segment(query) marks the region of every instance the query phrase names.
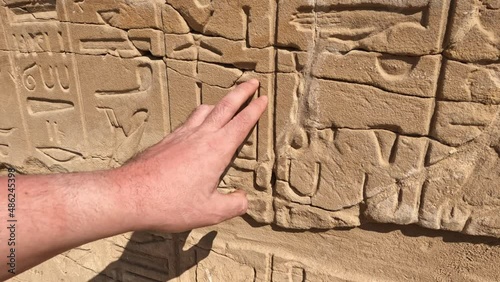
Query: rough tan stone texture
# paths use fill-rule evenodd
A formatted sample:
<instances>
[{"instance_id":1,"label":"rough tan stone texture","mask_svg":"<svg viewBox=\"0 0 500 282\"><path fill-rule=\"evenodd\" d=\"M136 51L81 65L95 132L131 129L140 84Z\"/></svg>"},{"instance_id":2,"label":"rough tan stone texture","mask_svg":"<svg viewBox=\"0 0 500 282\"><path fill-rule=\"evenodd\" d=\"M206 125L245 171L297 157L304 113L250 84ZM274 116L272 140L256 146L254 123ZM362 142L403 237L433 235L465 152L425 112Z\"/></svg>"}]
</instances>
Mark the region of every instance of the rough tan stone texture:
<instances>
[{"instance_id":1,"label":"rough tan stone texture","mask_svg":"<svg viewBox=\"0 0 500 282\"><path fill-rule=\"evenodd\" d=\"M243 188L249 193L250 206L247 217L217 227L219 234L191 250L182 250L182 244L199 240L208 229L196 231L191 235L137 234L120 236L73 250L15 279L19 281L320 281L417 280L498 281L500 227L500 2L495 0L244 0L238 1L210 0L0 0L0 162L25 173L46 173L117 168L140 151L154 144L182 123L198 104L214 104L238 83L255 77L262 83L255 96L268 95L270 105L220 183L220 189Z\"/></svg>"},{"instance_id":2,"label":"rough tan stone texture","mask_svg":"<svg viewBox=\"0 0 500 282\"><path fill-rule=\"evenodd\" d=\"M128 281L140 282L161 281L187 282L194 281L266 281L270 282L321 281L329 282L352 281L497 281L499 276L495 263L500 261L500 255L496 239L467 236L455 233L427 230L414 226L399 227L392 225L368 224L363 227L349 230L330 230L319 233L306 231L297 233L292 233L267 226L253 227L241 219L235 219L217 227L195 230L188 234L177 235L142 233L126 234L110 238L69 251L10 281L20 282L43 281L89 281L93 282Z\"/></svg>"},{"instance_id":3,"label":"rough tan stone texture","mask_svg":"<svg viewBox=\"0 0 500 282\"><path fill-rule=\"evenodd\" d=\"M445 53L452 58L457 59L462 61L473 62L483 61L494 62L499 60L500 56L499 45L500 47L500 3L496 0L473 0L469 1L456 1L453 13L451 14L450 27L449 25L450 36L448 40L448 48Z\"/></svg>"}]
</instances>

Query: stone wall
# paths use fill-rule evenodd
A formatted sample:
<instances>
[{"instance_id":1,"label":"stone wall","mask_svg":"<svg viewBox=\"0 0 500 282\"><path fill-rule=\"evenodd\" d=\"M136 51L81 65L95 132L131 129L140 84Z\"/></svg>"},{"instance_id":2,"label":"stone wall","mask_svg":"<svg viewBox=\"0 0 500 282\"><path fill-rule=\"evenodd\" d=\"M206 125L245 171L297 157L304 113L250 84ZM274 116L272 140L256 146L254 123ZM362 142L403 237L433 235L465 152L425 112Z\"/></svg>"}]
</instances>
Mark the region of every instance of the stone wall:
<instances>
[{"instance_id":1,"label":"stone wall","mask_svg":"<svg viewBox=\"0 0 500 282\"><path fill-rule=\"evenodd\" d=\"M158 141L183 122L196 105L215 103L238 83L256 77L262 84L255 96L268 95L270 105L221 182L220 188L244 187L250 195L250 210L245 218L217 226L220 234L185 254L181 248L184 242L201 238L204 230L192 231L196 235L133 234L129 243L121 236L70 252L21 277L18 281L81 281L92 275L97 279L125 281L240 281L368 281L371 274L374 280L433 279L450 275L423 273L420 268L444 266L436 262L438 252L471 253L472 261L486 258L471 251L483 247L491 263L500 261L498 242L500 235L500 54L500 2L495 0L241 0L237 1L207 0L103 0L0 0L0 161L24 173L83 171L116 167ZM372 260L353 255L377 244L399 245L406 242L400 257L418 247L420 255L387 259L390 250L378 245L379 254L369 250ZM495 270L483 271L477 264L465 278L495 280ZM76 270L70 273L50 270L63 262ZM336 262L338 255L325 244L345 253L346 262ZM429 238L413 240L404 230L420 234ZM465 268L460 256L449 261ZM435 236L462 242L444 243ZM401 264L398 270L382 262ZM119 261L108 266L105 258ZM433 263L419 261L434 256Z\"/></svg>"}]
</instances>

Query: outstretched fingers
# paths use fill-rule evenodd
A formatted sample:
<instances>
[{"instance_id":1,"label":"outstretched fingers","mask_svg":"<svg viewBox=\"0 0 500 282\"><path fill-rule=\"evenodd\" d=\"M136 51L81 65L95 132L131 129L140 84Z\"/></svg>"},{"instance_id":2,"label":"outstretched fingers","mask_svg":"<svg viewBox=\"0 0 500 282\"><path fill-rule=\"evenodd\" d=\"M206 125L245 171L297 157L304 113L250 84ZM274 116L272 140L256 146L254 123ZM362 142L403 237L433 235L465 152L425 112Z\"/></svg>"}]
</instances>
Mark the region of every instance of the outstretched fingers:
<instances>
[{"instance_id":1,"label":"outstretched fingers","mask_svg":"<svg viewBox=\"0 0 500 282\"><path fill-rule=\"evenodd\" d=\"M204 124L208 127L214 130L217 130L223 127L230 121L245 102L255 93L259 86L259 82L255 79L251 79L250 81L243 83L239 85L222 99L214 108L206 118Z\"/></svg>"},{"instance_id":2,"label":"outstretched fingers","mask_svg":"<svg viewBox=\"0 0 500 282\"><path fill-rule=\"evenodd\" d=\"M229 143L228 145L232 152L236 151L240 145L244 142L250 132L256 124L261 116L264 112L268 104L268 96L262 96L254 100L231 120L221 131L225 136L225 140Z\"/></svg>"},{"instance_id":3,"label":"outstretched fingers","mask_svg":"<svg viewBox=\"0 0 500 282\"><path fill-rule=\"evenodd\" d=\"M213 105L205 105L201 104L203 105L198 106L191 114L183 125L184 127L188 128L192 128L200 126L206 119L209 114L213 111L214 107Z\"/></svg>"}]
</instances>

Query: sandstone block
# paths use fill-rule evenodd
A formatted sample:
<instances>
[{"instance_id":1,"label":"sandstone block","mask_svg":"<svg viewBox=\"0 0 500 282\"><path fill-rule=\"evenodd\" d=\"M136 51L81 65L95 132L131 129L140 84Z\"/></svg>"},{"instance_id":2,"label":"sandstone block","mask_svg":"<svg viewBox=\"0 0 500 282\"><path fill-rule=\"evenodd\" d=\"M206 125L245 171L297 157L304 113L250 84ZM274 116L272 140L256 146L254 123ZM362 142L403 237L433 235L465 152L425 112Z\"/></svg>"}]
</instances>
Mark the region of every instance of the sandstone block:
<instances>
[{"instance_id":1,"label":"sandstone block","mask_svg":"<svg viewBox=\"0 0 500 282\"><path fill-rule=\"evenodd\" d=\"M473 62L485 61L494 62L500 58L500 4L496 1L457 1L452 12L452 17L450 29L450 36L447 49L445 51L448 57L462 61Z\"/></svg>"},{"instance_id":2,"label":"sandstone block","mask_svg":"<svg viewBox=\"0 0 500 282\"><path fill-rule=\"evenodd\" d=\"M190 27L197 32L212 36L222 37L235 41L245 40L246 47L262 48L272 46L274 39L276 3L270 0L258 1L245 0L243 1L212 1L204 5L198 1L170 0L166 2L183 16Z\"/></svg>"},{"instance_id":3,"label":"sandstone block","mask_svg":"<svg viewBox=\"0 0 500 282\"><path fill-rule=\"evenodd\" d=\"M373 86L388 91L403 94L421 97L434 97L436 92L438 77L440 69L440 56L407 57L387 55L370 52L353 51L343 55L336 53L324 52L319 55L313 67L312 72L316 77L356 83Z\"/></svg>"},{"instance_id":4,"label":"sandstone block","mask_svg":"<svg viewBox=\"0 0 500 282\"><path fill-rule=\"evenodd\" d=\"M428 132L433 111L433 100L422 98L399 95L363 85L353 84L323 80L314 80L313 90L316 94L311 95L309 103L318 105L313 114L314 119L318 124L322 128L330 127L360 129L385 129L392 130L399 133L406 134L426 135Z\"/></svg>"},{"instance_id":5,"label":"sandstone block","mask_svg":"<svg viewBox=\"0 0 500 282\"><path fill-rule=\"evenodd\" d=\"M325 49L343 53L358 49L395 54L416 55L434 54L440 52L442 48L440 44L444 35L449 1L432 0L428 1L356 1L352 2L339 0L338 1L324 0L313 2L305 0L295 0L291 1L278 1L278 25L277 42L279 46L295 48L299 50L315 52Z\"/></svg>"},{"instance_id":6,"label":"sandstone block","mask_svg":"<svg viewBox=\"0 0 500 282\"><path fill-rule=\"evenodd\" d=\"M462 63L454 61L448 60L445 64L444 72L443 89L439 98L445 100L452 101L473 102L485 104L500 104L500 64L490 64L486 66L482 66Z\"/></svg>"}]
</instances>

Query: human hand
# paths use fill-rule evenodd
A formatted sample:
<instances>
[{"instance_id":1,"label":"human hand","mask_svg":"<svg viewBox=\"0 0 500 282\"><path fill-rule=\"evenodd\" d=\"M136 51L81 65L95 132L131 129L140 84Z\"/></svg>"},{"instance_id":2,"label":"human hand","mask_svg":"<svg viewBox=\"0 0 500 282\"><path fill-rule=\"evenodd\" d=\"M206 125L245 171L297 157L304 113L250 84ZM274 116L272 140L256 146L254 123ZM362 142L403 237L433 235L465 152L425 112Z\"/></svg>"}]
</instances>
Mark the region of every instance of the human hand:
<instances>
[{"instance_id":1,"label":"human hand","mask_svg":"<svg viewBox=\"0 0 500 282\"><path fill-rule=\"evenodd\" d=\"M253 79L238 86L227 95L215 106L201 105L191 115L185 123L159 143L144 152L122 167L113 172L115 181L118 185L121 197L130 199L133 209L130 214L134 230L158 230L168 232L178 232L215 224L245 213L248 203L245 192L240 190L229 194L221 194L217 189L221 176L231 161L236 151L248 135L266 108L268 101L266 96L259 97L237 113L242 106L257 90L259 82Z\"/></svg>"}]
</instances>

